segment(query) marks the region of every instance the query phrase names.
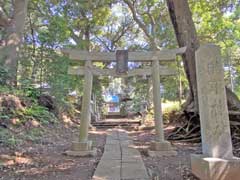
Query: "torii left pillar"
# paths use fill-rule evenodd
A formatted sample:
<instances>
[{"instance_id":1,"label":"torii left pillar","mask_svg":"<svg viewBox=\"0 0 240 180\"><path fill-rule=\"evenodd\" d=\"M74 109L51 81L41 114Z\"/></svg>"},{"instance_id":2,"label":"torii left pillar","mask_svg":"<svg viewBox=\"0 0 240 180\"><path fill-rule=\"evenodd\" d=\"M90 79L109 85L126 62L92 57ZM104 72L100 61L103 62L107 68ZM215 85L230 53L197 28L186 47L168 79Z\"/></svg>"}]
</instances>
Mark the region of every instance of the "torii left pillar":
<instances>
[{"instance_id":1,"label":"torii left pillar","mask_svg":"<svg viewBox=\"0 0 240 180\"><path fill-rule=\"evenodd\" d=\"M84 86L84 90L81 114L80 120L81 120L80 126L79 139L78 141L74 141L72 144L71 150L67 151L66 150L67 155L76 156L85 156L94 155L96 150L92 149L92 141L89 141L88 138L88 133L91 116L90 112L91 98L92 89L93 75L91 71L92 63L91 61L86 61L85 66Z\"/></svg>"}]
</instances>

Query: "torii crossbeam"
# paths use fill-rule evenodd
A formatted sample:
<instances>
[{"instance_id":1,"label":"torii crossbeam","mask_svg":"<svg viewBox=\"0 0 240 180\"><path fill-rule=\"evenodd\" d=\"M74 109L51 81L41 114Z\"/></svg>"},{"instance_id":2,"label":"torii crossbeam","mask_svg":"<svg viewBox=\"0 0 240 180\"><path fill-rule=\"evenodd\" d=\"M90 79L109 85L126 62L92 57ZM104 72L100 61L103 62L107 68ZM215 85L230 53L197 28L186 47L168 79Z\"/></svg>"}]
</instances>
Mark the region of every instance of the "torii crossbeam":
<instances>
[{"instance_id":1,"label":"torii crossbeam","mask_svg":"<svg viewBox=\"0 0 240 180\"><path fill-rule=\"evenodd\" d=\"M156 134L156 139L151 145L151 149L155 151L164 152L168 151L168 154L172 154L176 153L173 151L169 142L164 140L163 123L161 105L160 82L160 75L174 75L176 71L165 66L160 66L158 61L163 61L170 62L175 60L177 55L181 55L186 52L186 47L176 49L155 51L141 52L120 52L120 58L113 52L91 52L69 49L62 49L63 54L68 55L70 59L78 61L85 61L85 66L81 66L69 67L68 72L69 74L78 75L84 75L84 93L82 105L80 130L79 137L79 141L73 142L71 150L67 151L68 156L69 155L79 156L94 155L95 152L92 147L92 142L88 140L88 131L90 120L90 103L91 99L92 87L93 75L102 76L126 77L131 76L142 76L151 75L153 80L153 91L154 113L154 118ZM122 67L126 67L127 62L152 62L152 67L146 68L129 70L127 71L118 67L114 69L101 69L96 67L91 63L96 61L103 62L115 62L120 59L121 62L119 63ZM127 61L125 63L123 58L127 58Z\"/></svg>"}]
</instances>

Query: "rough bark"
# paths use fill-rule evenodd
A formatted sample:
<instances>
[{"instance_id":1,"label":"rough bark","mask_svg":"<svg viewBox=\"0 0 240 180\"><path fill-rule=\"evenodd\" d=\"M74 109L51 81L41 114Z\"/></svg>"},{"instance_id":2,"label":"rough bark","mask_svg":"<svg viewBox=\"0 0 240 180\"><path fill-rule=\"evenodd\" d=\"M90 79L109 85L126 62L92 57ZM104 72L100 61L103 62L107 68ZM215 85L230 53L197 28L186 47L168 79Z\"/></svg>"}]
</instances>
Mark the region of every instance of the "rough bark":
<instances>
[{"instance_id":1,"label":"rough bark","mask_svg":"<svg viewBox=\"0 0 240 180\"><path fill-rule=\"evenodd\" d=\"M4 28L6 30L7 34L5 41L5 47L0 48L1 57L4 63L3 63L6 67L9 72L9 77L8 84L11 85L16 86L17 82L17 63L18 56L17 54L19 45L20 45L22 38L22 34L24 29L24 25L25 19L27 12L27 8L28 0L14 0L13 3L14 14L12 19L11 19L9 24L8 22Z\"/></svg>"},{"instance_id":2,"label":"rough bark","mask_svg":"<svg viewBox=\"0 0 240 180\"><path fill-rule=\"evenodd\" d=\"M187 0L167 0L167 4L169 11L170 16L175 32L175 33L179 47L187 46L186 53L182 56L184 65L184 67L189 84L190 91L189 96L185 105L184 110L187 112L191 112L198 113L198 109L197 86L196 76L195 57L195 52L199 46L199 43L194 23L192 19L192 15L190 10L189 5ZM228 110L240 111L240 102L238 98L230 89L226 88L226 92L228 105Z\"/></svg>"},{"instance_id":3,"label":"rough bark","mask_svg":"<svg viewBox=\"0 0 240 180\"><path fill-rule=\"evenodd\" d=\"M197 35L193 20L192 19L192 15L187 0L167 0L167 4L169 11L170 16L174 29L177 40L179 47L181 47L186 46L187 48L186 53L182 56L184 67L189 84L189 88L190 90L189 94L189 98L186 104L185 109L188 111L198 112L198 107L197 88L196 77L195 56L195 52L199 46L199 42L197 38Z\"/></svg>"},{"instance_id":4,"label":"rough bark","mask_svg":"<svg viewBox=\"0 0 240 180\"><path fill-rule=\"evenodd\" d=\"M235 94L231 91L232 90L226 87L226 93L227 99L228 109L232 111L240 111L240 102L236 94Z\"/></svg>"}]
</instances>

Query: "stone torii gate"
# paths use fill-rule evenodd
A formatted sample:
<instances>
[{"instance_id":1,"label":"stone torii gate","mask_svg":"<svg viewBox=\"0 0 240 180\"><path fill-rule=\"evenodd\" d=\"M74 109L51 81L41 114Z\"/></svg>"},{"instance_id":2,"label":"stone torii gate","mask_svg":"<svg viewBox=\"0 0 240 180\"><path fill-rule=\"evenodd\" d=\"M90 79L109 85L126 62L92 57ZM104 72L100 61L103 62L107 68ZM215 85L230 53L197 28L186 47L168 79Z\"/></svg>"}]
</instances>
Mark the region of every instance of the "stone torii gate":
<instances>
[{"instance_id":1,"label":"stone torii gate","mask_svg":"<svg viewBox=\"0 0 240 180\"><path fill-rule=\"evenodd\" d=\"M72 149L66 152L69 155L77 156L81 156L94 155L95 151L92 147L92 142L88 140L88 132L90 120L90 103L91 99L92 87L93 75L100 76L106 76L123 77L136 76L140 75L142 76L151 75L153 82L153 92L154 114L154 118L156 134L155 141L151 143L151 153L161 153L169 155L174 155L176 151L173 151L169 142L164 139L164 134L162 112L161 104L160 83L160 75L171 75L175 74L175 71L165 66L160 66L159 61L166 61L170 62L175 60L177 55L181 55L186 51L185 47L176 49L155 51L141 52L129 52L126 50L120 50L115 53L113 52L91 52L69 49L63 49L62 52L66 55L68 55L70 59L78 61L84 61L86 66L69 67L68 73L75 75L84 75L84 94L82 104L81 119L79 136L79 140L72 143ZM127 66L128 62L151 62L152 66L150 67L138 69L127 70ZM97 61L106 62L116 62L117 64L116 69L101 69L94 66L93 63Z\"/></svg>"}]
</instances>

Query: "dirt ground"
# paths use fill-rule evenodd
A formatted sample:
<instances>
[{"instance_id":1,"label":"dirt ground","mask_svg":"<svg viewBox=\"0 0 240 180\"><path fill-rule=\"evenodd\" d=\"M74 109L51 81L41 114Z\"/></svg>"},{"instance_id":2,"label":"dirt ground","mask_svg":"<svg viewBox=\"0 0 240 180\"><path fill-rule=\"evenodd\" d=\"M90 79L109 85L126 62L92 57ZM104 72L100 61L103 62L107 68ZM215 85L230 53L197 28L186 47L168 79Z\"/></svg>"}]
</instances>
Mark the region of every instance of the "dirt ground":
<instances>
[{"instance_id":1,"label":"dirt ground","mask_svg":"<svg viewBox=\"0 0 240 180\"><path fill-rule=\"evenodd\" d=\"M171 141L172 146L177 152L177 156L161 157L150 157L147 152L147 148L150 146L150 142L154 140L154 130L145 130L141 131L136 132L132 131L128 133L134 139L134 143L141 153L143 160L148 171L153 180L200 180L191 173L190 154L201 154L202 152L201 143L187 143L175 141ZM234 143L234 148L233 152L236 157L240 157L240 147L238 142L237 147ZM165 127L165 139L174 127L170 125Z\"/></svg>"},{"instance_id":2,"label":"dirt ground","mask_svg":"<svg viewBox=\"0 0 240 180\"><path fill-rule=\"evenodd\" d=\"M86 180L91 179L98 162L100 160L105 142L105 136L104 132L100 131L91 131L89 137L93 142L95 147L97 147L97 157L88 157L80 158L65 156L64 151L70 148L72 139L77 137L78 133L78 128L70 128L60 127L56 128L53 128L48 133L52 133L43 138L41 143L37 144L26 143L25 145L16 149L3 148L2 146L0 149L0 180Z\"/></svg>"},{"instance_id":3,"label":"dirt ground","mask_svg":"<svg viewBox=\"0 0 240 180\"><path fill-rule=\"evenodd\" d=\"M147 152L147 147L149 146L150 142L154 140L154 131L150 130L146 131L134 132L129 133L133 138L137 148L139 149L142 155L143 160L147 169L153 180L199 180L191 173L190 166L190 154L197 153L201 153L201 148L199 144L183 143L171 142L173 147L177 152L177 156L159 157L150 157Z\"/></svg>"},{"instance_id":4,"label":"dirt ground","mask_svg":"<svg viewBox=\"0 0 240 180\"><path fill-rule=\"evenodd\" d=\"M53 128L49 129L49 132L38 144L26 143L22 146L15 149L11 149L4 147L0 147L0 180L90 180L103 153L106 135L104 130L91 131L89 137L93 142L98 152L96 157L89 157L79 158L66 156L64 153L70 147L72 139L78 137L78 128L68 128L61 126ZM177 156L167 157L159 157L155 158L149 157L146 149L149 144L154 138L154 130L145 130L137 131L133 130L128 132L133 139L136 146L140 151L146 167L153 180L161 179L162 180L197 180L197 178L192 175L190 169L190 154L195 153L201 153L201 145L199 144L172 142L173 146L179 154Z\"/></svg>"}]
</instances>

